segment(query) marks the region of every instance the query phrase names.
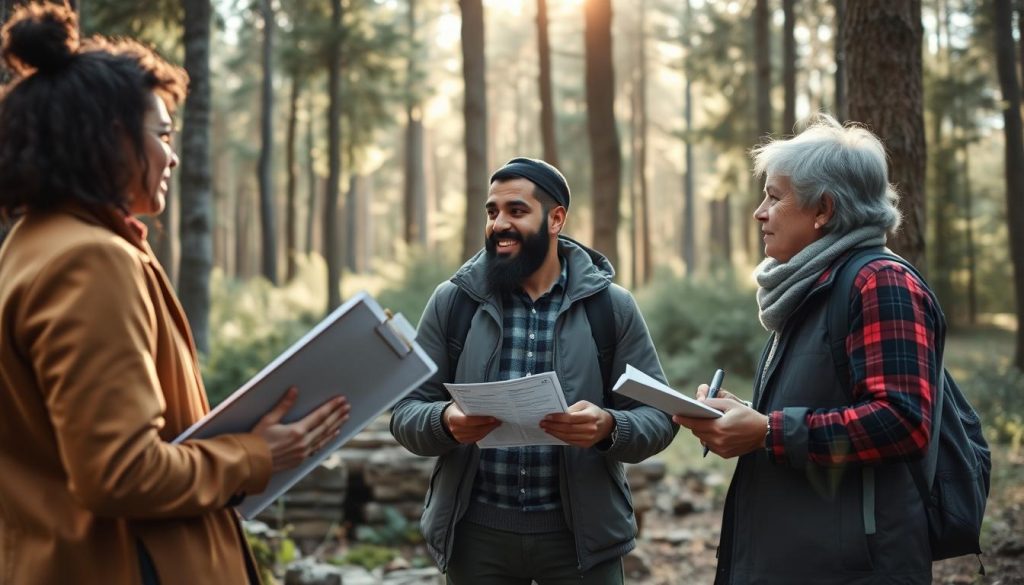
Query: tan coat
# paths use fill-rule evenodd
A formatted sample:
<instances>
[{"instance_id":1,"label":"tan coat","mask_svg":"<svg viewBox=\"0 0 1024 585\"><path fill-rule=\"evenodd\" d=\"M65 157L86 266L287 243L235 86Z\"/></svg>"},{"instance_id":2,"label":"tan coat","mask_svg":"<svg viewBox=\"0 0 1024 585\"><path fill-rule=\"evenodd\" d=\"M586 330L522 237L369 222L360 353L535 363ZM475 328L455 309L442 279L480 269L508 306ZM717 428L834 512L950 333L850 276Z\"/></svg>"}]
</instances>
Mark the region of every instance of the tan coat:
<instances>
[{"instance_id":1,"label":"tan coat","mask_svg":"<svg viewBox=\"0 0 1024 585\"><path fill-rule=\"evenodd\" d=\"M258 493L264 489L272 471L267 443L252 434L237 434L173 445L169 442L209 410L188 325L167 278L137 228L116 213L91 213L77 207L58 212L29 214L17 224L0 250L0 585L129 584L140 583L137 542L142 542L152 558L162 585L233 584L246 582L245 545L240 538L237 515L224 506L235 492Z\"/></svg>"}]
</instances>

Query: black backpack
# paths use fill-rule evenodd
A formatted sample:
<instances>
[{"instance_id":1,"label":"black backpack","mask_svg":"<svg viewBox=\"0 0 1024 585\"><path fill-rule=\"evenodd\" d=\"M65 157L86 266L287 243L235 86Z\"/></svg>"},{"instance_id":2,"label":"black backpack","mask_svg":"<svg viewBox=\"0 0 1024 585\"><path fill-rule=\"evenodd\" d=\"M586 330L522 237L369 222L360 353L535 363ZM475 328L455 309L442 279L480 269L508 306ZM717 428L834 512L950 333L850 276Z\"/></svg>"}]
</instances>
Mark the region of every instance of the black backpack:
<instances>
[{"instance_id":1,"label":"black backpack","mask_svg":"<svg viewBox=\"0 0 1024 585\"><path fill-rule=\"evenodd\" d=\"M932 431L926 458L920 463L908 462L912 475L925 504L933 561L964 555L982 553L979 539L990 485L991 455L982 431L980 419L948 371L942 366L941 392L937 393L933 410ZM832 356L838 374L845 385L852 392L845 340L849 328L848 317L850 292L857 275L864 266L875 260L886 259L900 263L927 285L917 270L904 259L881 247L856 249L837 270L828 307L828 330ZM945 339L945 318L941 314L936 332L939 340ZM865 518L873 518L873 509L866 510L874 494L865 494ZM927 288L935 307L939 306L932 292ZM865 489L873 489L873 482L865 482ZM939 358L942 364L941 344Z\"/></svg>"},{"instance_id":2,"label":"black backpack","mask_svg":"<svg viewBox=\"0 0 1024 585\"><path fill-rule=\"evenodd\" d=\"M612 407L613 403L610 381L615 352L615 327L613 309L608 288L605 288L582 301L584 306L598 354L603 386L603 399L605 407ZM456 366L463 349L473 317L479 305L460 286L455 293L448 319L447 336L448 362L452 368Z\"/></svg>"}]
</instances>

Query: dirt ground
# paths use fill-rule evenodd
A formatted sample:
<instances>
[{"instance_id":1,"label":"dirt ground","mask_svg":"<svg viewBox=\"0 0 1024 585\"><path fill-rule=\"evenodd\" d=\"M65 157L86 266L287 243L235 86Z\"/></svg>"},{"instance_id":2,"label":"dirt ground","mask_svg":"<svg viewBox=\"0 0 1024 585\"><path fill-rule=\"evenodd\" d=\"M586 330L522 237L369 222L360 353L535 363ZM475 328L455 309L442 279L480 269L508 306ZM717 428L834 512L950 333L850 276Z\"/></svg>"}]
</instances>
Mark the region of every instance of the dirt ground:
<instances>
[{"instance_id":1,"label":"dirt ground","mask_svg":"<svg viewBox=\"0 0 1024 585\"><path fill-rule=\"evenodd\" d=\"M636 585L676 585L680 584L709 585L713 582L716 563L715 553L720 531L722 489L694 490L695 477L676 482L670 477L654 508L644 514L640 539L635 553L626 559L627 582ZM993 481L983 532L984 554L981 559L986 575L979 575L979 560L972 556L942 561L933 565L933 583L947 585L1024 585L1024 454L1011 455L998 450L994 455ZM712 477L712 484L728 479Z\"/></svg>"}]
</instances>

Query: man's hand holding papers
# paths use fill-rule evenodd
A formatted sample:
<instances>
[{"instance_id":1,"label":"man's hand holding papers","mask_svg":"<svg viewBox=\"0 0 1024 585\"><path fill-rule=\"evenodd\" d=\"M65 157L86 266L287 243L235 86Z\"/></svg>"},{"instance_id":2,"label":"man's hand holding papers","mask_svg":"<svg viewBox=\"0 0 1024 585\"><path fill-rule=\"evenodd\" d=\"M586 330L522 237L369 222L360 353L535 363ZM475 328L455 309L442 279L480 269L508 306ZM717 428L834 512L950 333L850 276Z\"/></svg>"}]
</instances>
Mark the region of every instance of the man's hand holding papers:
<instances>
[{"instance_id":1,"label":"man's hand holding papers","mask_svg":"<svg viewBox=\"0 0 1024 585\"><path fill-rule=\"evenodd\" d=\"M464 439L481 436L476 442L480 448L489 448L540 445L567 445L565 441L555 437L541 429L540 422L545 416L554 413L566 413L568 409L558 378L553 371L501 382L466 384L444 384L455 403L445 411L445 423L455 422L462 425L461 434ZM455 432L455 428L448 427L457 441L464 442ZM449 416L447 412L457 407L458 411ZM487 423L488 418L499 422ZM459 413L465 418L459 419Z\"/></svg>"}]
</instances>

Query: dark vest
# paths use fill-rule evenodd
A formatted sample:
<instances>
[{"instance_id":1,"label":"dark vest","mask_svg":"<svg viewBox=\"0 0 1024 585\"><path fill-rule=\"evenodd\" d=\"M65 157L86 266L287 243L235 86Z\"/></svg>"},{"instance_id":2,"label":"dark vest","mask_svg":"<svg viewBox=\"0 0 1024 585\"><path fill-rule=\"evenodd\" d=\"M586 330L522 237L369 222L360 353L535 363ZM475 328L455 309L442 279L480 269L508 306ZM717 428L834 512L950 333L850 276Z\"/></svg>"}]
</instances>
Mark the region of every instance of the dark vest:
<instances>
[{"instance_id":1,"label":"dark vest","mask_svg":"<svg viewBox=\"0 0 1024 585\"><path fill-rule=\"evenodd\" d=\"M895 462L866 468L856 465L829 468L810 464L774 464L760 448L740 458L726 499L716 584L726 584L927 584L931 583L931 560L923 504L905 462ZM787 451L791 443L806 450L806 425L801 422L808 411L849 406L852 401L838 378L830 354L827 327L827 304L831 279L813 290L789 319L769 360L775 337L770 338L761 359L755 382L755 408L762 413L784 411ZM874 534L866 534L870 519L865 518L864 481L874 481Z\"/></svg>"}]
</instances>

